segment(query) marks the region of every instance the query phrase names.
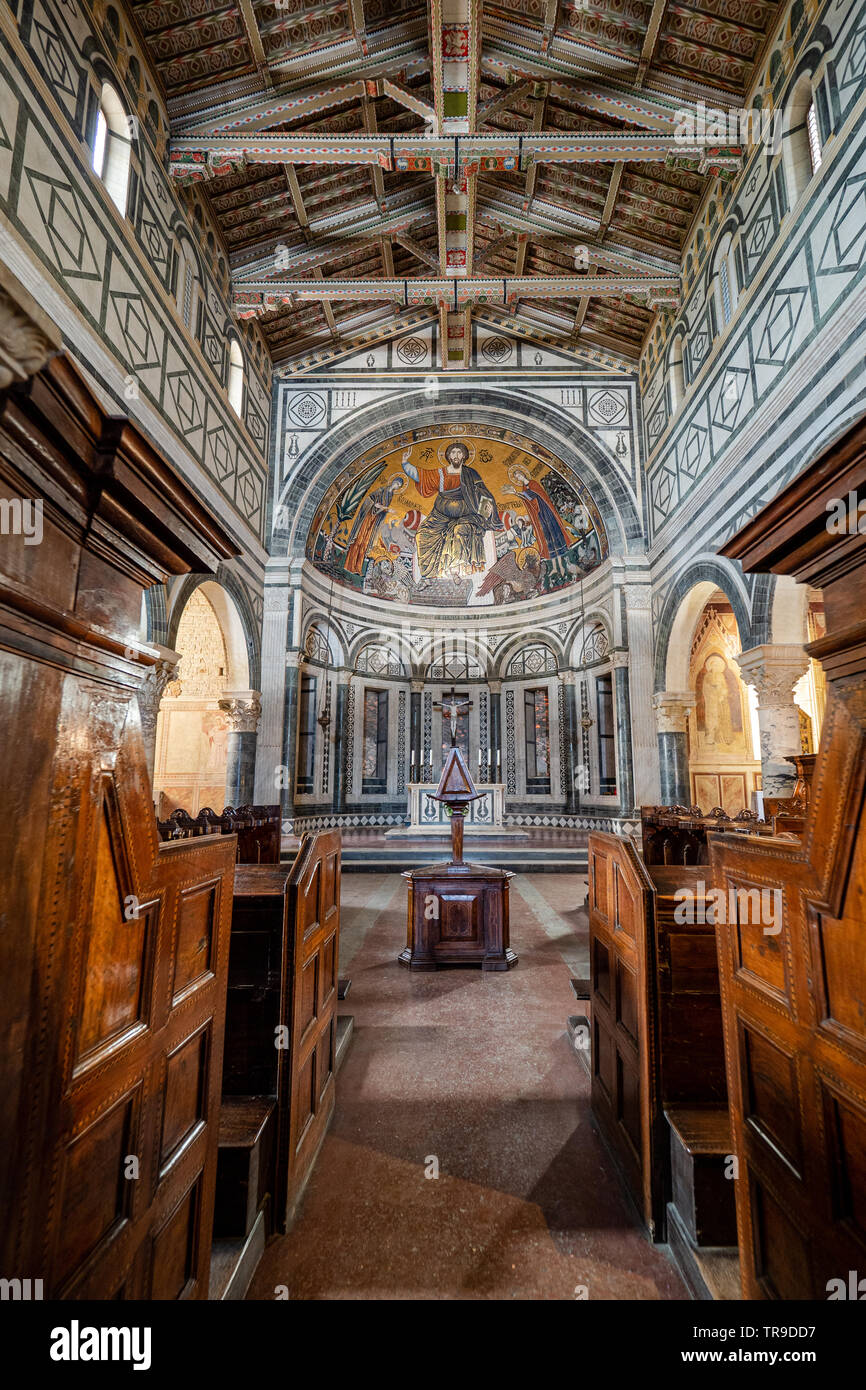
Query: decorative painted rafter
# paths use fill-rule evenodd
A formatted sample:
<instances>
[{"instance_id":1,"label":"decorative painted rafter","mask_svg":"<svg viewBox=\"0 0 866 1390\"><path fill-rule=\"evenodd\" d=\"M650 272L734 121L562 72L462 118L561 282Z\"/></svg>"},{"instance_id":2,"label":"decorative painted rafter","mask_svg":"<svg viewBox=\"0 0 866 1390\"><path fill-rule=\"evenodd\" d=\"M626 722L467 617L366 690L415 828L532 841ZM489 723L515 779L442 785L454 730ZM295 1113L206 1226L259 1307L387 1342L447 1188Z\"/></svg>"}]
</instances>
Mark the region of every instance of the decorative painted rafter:
<instances>
[{"instance_id":1,"label":"decorative painted rafter","mask_svg":"<svg viewBox=\"0 0 866 1390\"><path fill-rule=\"evenodd\" d=\"M425 327L436 320L437 313L429 310L414 310L375 324L353 337L344 339L338 344L329 344L315 350L294 357L286 366L277 368L277 378L288 377L330 365L375 345Z\"/></svg>"},{"instance_id":2,"label":"decorative painted rafter","mask_svg":"<svg viewBox=\"0 0 866 1390\"><path fill-rule=\"evenodd\" d=\"M702 170L740 167L740 147L706 147L697 143L686 143L673 134L657 132L621 133L585 131L572 135L538 133L523 135L469 135L441 137L372 135L322 136L303 133L275 136L216 135L179 138L171 141L169 171L180 181L195 181L225 174L246 164L262 163L380 165L385 171L434 172L440 169L467 173L528 170L534 163L663 162L668 158L699 160Z\"/></svg>"},{"instance_id":3,"label":"decorative painted rafter","mask_svg":"<svg viewBox=\"0 0 866 1390\"><path fill-rule=\"evenodd\" d=\"M679 299L679 276L602 276L576 275L551 277L461 278L369 280L333 279L288 279L250 280L235 285L234 300L237 310L269 312L285 303L340 301L388 300L407 308L422 305L444 306L450 312L460 312L467 303L514 303L523 298L562 299L591 295L607 297L631 296L674 305Z\"/></svg>"},{"instance_id":4,"label":"decorative painted rafter","mask_svg":"<svg viewBox=\"0 0 866 1390\"><path fill-rule=\"evenodd\" d=\"M635 85L641 87L651 65L668 0L654 0L638 64Z\"/></svg>"}]
</instances>

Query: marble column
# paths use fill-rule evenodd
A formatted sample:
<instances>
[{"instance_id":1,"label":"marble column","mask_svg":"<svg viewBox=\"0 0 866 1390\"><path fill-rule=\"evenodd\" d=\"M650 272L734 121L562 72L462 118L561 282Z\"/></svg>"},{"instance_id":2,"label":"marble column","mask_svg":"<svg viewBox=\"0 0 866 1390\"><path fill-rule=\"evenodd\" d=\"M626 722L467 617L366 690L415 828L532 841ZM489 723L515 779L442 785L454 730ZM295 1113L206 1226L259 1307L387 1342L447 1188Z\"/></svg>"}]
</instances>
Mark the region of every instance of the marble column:
<instances>
[{"instance_id":1,"label":"marble column","mask_svg":"<svg viewBox=\"0 0 866 1390\"><path fill-rule=\"evenodd\" d=\"M295 782L297 749L297 733L300 675L300 665L304 658L303 652L294 650L286 653L285 662L285 681L282 772L281 781L281 801L284 819L294 817Z\"/></svg>"},{"instance_id":2,"label":"marble column","mask_svg":"<svg viewBox=\"0 0 866 1390\"><path fill-rule=\"evenodd\" d=\"M139 709L148 773L152 786L155 757L157 721L161 700L166 687L174 677L181 653L151 641L148 645L158 650L159 658L155 664L146 668L144 678L137 692Z\"/></svg>"},{"instance_id":3,"label":"marble column","mask_svg":"<svg viewBox=\"0 0 866 1390\"><path fill-rule=\"evenodd\" d=\"M796 770L786 758L800 751L800 725L798 708L794 702L794 686L808 668L808 655L800 645L764 644L739 654L736 659L745 682L755 687L758 700L758 720L760 733L763 795L773 797L791 796L796 780Z\"/></svg>"},{"instance_id":4,"label":"marble column","mask_svg":"<svg viewBox=\"0 0 866 1390\"><path fill-rule=\"evenodd\" d=\"M421 771L422 761L422 719L421 706L424 684L423 680L412 680L410 694L410 764L411 780L422 781Z\"/></svg>"},{"instance_id":5,"label":"marble column","mask_svg":"<svg viewBox=\"0 0 866 1390\"><path fill-rule=\"evenodd\" d=\"M629 680L629 654L625 652L613 652L612 658L614 682L614 705L616 725L617 769L620 810L623 815L631 816L635 808L634 795L634 780L632 746L632 728Z\"/></svg>"},{"instance_id":6,"label":"marble column","mask_svg":"<svg viewBox=\"0 0 866 1390\"><path fill-rule=\"evenodd\" d=\"M279 769L283 761L286 669L286 652L290 645L289 621L292 609L292 593L285 581L284 563L270 560L267 567L263 610L261 666L262 711L257 738L256 777L254 800L256 804L272 804L280 800L280 790L285 784Z\"/></svg>"},{"instance_id":7,"label":"marble column","mask_svg":"<svg viewBox=\"0 0 866 1390\"><path fill-rule=\"evenodd\" d=\"M566 803L565 807L566 813L573 813L579 809L579 791L586 789L585 773L583 774L582 752L576 694L576 682L578 678L576 671L559 671L559 679L563 688L563 714L562 747L565 759Z\"/></svg>"},{"instance_id":8,"label":"marble column","mask_svg":"<svg viewBox=\"0 0 866 1390\"><path fill-rule=\"evenodd\" d=\"M235 808L252 803L254 796L257 731L262 707L259 691L244 691L228 692L218 701L219 707L227 716L229 730L227 743L226 804Z\"/></svg>"},{"instance_id":9,"label":"marble column","mask_svg":"<svg viewBox=\"0 0 866 1390\"><path fill-rule=\"evenodd\" d=\"M659 779L658 748L652 706L654 650L651 607L651 586L648 577L645 583L629 582L621 585L625 601L626 631L629 660L628 674L634 797L635 806L657 804L659 799Z\"/></svg>"},{"instance_id":10,"label":"marble column","mask_svg":"<svg viewBox=\"0 0 866 1390\"><path fill-rule=\"evenodd\" d=\"M490 695L490 764L489 775L492 782L504 781L504 759L502 753L501 714L501 681L497 679L492 679L487 682Z\"/></svg>"},{"instance_id":11,"label":"marble column","mask_svg":"<svg viewBox=\"0 0 866 1390\"><path fill-rule=\"evenodd\" d=\"M335 814L345 813L346 759L351 756L351 749L348 744L345 727L348 689L351 679L351 672L335 672L336 684L334 723L334 755L332 808Z\"/></svg>"},{"instance_id":12,"label":"marble column","mask_svg":"<svg viewBox=\"0 0 866 1390\"><path fill-rule=\"evenodd\" d=\"M691 795L688 756L687 726L689 714L696 704L696 694L691 691L679 692L657 692L652 698L658 732L658 752L660 768L660 800L662 805L691 805Z\"/></svg>"}]
</instances>

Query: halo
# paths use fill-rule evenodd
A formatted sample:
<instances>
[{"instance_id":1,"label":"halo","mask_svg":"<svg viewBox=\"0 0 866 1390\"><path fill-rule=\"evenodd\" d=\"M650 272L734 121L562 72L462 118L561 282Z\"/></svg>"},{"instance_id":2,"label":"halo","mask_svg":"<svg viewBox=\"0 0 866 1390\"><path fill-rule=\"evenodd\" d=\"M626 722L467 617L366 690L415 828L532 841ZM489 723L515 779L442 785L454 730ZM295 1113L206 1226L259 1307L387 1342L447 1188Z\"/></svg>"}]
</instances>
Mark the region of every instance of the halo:
<instances>
[{"instance_id":1,"label":"halo","mask_svg":"<svg viewBox=\"0 0 866 1390\"><path fill-rule=\"evenodd\" d=\"M517 480L515 474L519 472L522 475L532 481L532 474L529 468L519 464L513 464L508 469L508 477L515 484Z\"/></svg>"},{"instance_id":2,"label":"halo","mask_svg":"<svg viewBox=\"0 0 866 1390\"><path fill-rule=\"evenodd\" d=\"M460 443L467 451L466 467L474 464L476 449L473 443L465 437L456 435L444 439L437 448L437 454L441 467L446 468L448 463L445 457L446 450L456 443Z\"/></svg>"},{"instance_id":3,"label":"halo","mask_svg":"<svg viewBox=\"0 0 866 1390\"><path fill-rule=\"evenodd\" d=\"M516 550L516 562L521 570L525 568L527 562L531 556L535 556L536 558L540 558L538 548L533 545Z\"/></svg>"}]
</instances>

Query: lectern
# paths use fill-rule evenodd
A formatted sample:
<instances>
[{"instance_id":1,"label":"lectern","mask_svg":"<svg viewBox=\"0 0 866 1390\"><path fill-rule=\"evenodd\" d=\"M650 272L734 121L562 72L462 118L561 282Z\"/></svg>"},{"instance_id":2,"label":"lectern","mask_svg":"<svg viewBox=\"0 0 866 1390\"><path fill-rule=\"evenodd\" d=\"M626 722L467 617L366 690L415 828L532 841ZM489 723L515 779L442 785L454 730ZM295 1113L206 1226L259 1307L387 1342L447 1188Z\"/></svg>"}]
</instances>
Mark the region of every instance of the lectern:
<instances>
[{"instance_id":1,"label":"lectern","mask_svg":"<svg viewBox=\"0 0 866 1390\"><path fill-rule=\"evenodd\" d=\"M463 820L465 809L478 795L460 748L452 745L436 793L430 795L450 809L452 861L405 871L402 876L408 880L407 944L397 960L414 971L431 971L456 964L480 964L484 971L504 971L517 964L517 957L509 946L509 881L514 875L506 870L463 862Z\"/></svg>"}]
</instances>

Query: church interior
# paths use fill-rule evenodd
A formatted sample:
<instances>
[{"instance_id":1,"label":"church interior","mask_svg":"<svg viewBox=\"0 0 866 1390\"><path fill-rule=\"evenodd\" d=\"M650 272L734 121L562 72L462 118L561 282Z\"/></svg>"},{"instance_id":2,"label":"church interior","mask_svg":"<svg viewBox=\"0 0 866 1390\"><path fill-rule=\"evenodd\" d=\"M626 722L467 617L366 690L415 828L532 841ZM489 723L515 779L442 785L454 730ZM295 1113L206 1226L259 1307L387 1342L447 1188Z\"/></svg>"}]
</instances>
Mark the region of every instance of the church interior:
<instances>
[{"instance_id":1,"label":"church interior","mask_svg":"<svg viewBox=\"0 0 866 1390\"><path fill-rule=\"evenodd\" d=\"M0 12L0 681L3 895L0 940L2 1298L119 1303L387 1300L813 1304L866 1298L866 19L863 0L1 0Z\"/></svg>"}]
</instances>

